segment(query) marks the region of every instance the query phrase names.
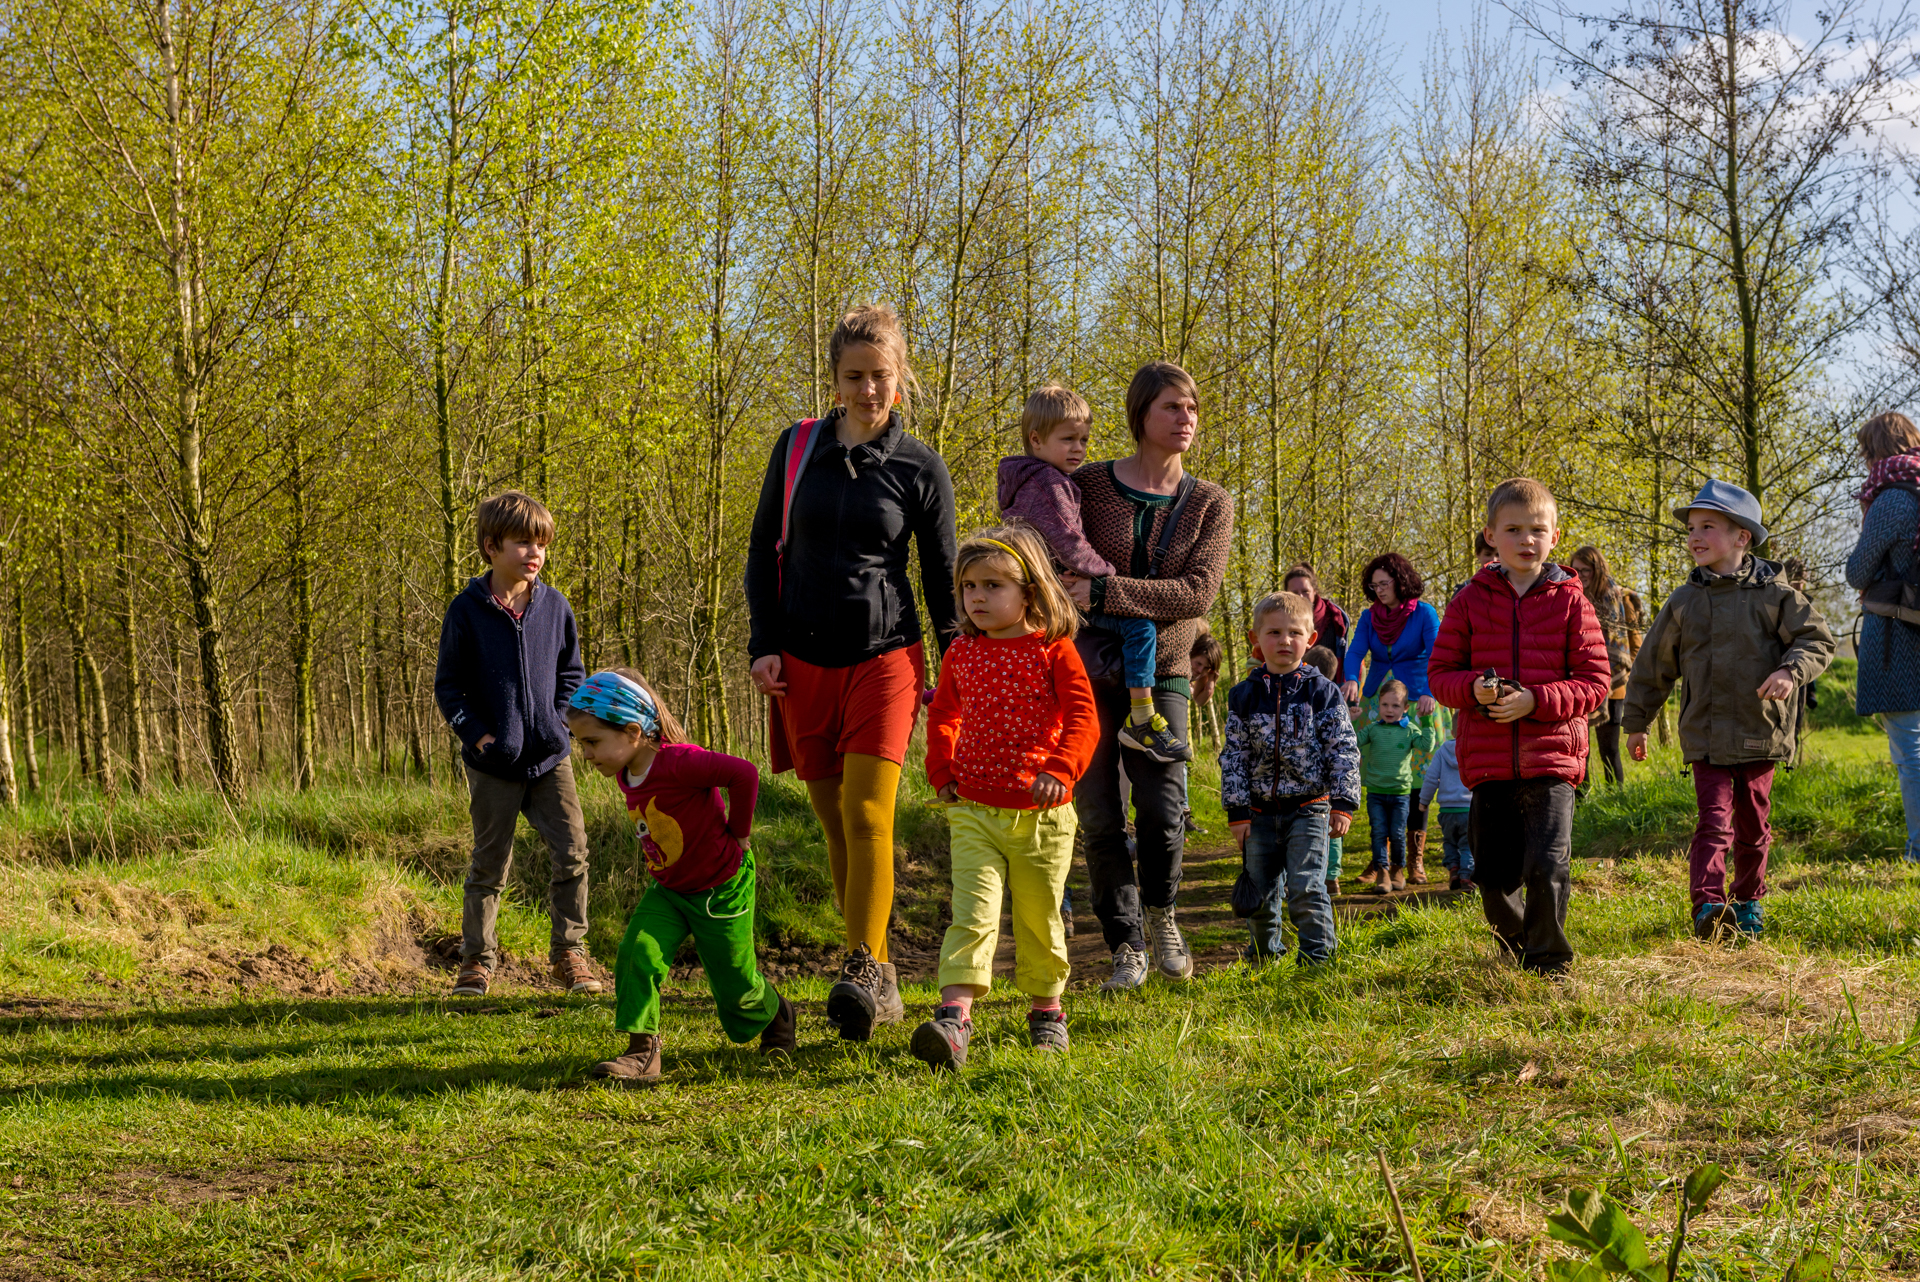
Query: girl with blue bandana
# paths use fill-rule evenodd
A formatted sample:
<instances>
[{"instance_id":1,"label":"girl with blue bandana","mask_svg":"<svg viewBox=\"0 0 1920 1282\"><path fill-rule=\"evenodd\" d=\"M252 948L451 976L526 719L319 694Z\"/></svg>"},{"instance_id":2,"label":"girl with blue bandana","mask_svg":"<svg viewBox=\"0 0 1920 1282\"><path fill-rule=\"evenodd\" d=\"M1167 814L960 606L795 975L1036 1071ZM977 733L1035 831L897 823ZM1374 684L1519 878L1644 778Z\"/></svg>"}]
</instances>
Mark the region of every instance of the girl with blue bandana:
<instances>
[{"instance_id":1,"label":"girl with blue bandana","mask_svg":"<svg viewBox=\"0 0 1920 1282\"><path fill-rule=\"evenodd\" d=\"M726 1035L738 1045L759 1036L762 1053L792 1052L796 1045L795 1010L758 972L754 938L755 868L749 845L759 774L753 763L687 743L683 730L637 671L623 668L595 672L571 696L567 722L585 762L620 785L653 881L632 914L616 963L616 1028L631 1036L625 1053L595 1066L591 1074L628 1086L651 1085L661 1079L660 990L681 942L692 935Z\"/></svg>"}]
</instances>

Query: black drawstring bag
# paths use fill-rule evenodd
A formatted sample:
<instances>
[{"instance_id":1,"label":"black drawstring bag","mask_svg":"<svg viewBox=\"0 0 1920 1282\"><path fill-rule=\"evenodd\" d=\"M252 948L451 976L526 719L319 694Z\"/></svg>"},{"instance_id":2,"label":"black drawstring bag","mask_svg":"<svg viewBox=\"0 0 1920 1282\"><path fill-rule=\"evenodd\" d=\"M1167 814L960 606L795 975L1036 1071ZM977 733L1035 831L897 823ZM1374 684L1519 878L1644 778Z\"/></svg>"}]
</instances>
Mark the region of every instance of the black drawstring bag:
<instances>
[{"instance_id":1,"label":"black drawstring bag","mask_svg":"<svg viewBox=\"0 0 1920 1282\"><path fill-rule=\"evenodd\" d=\"M1230 898L1231 910L1237 919L1250 919L1261 906L1263 900L1246 866L1243 853L1242 868L1233 886Z\"/></svg>"}]
</instances>

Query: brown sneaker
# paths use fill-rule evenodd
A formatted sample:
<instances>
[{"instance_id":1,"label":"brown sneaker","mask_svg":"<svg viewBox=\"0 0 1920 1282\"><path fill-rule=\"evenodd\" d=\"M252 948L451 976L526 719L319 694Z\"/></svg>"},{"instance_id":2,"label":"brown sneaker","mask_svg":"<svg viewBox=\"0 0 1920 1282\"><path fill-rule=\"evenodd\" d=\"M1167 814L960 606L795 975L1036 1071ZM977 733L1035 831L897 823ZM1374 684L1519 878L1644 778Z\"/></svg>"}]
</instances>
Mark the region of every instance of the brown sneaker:
<instances>
[{"instance_id":1,"label":"brown sneaker","mask_svg":"<svg viewBox=\"0 0 1920 1282\"><path fill-rule=\"evenodd\" d=\"M784 1054L791 1055L797 1048L797 1015L789 1001L782 995L776 994L779 1003L776 1013L762 1033L759 1049L763 1055Z\"/></svg>"},{"instance_id":2,"label":"brown sneaker","mask_svg":"<svg viewBox=\"0 0 1920 1282\"><path fill-rule=\"evenodd\" d=\"M490 969L476 960L462 964L451 992L452 997L474 997L485 996L488 991L491 974Z\"/></svg>"},{"instance_id":3,"label":"brown sneaker","mask_svg":"<svg viewBox=\"0 0 1920 1282\"><path fill-rule=\"evenodd\" d=\"M1404 891L1407 885L1407 877L1404 869L1394 870L1391 882L1391 890L1395 892Z\"/></svg>"},{"instance_id":4,"label":"brown sneaker","mask_svg":"<svg viewBox=\"0 0 1920 1282\"><path fill-rule=\"evenodd\" d=\"M590 1072L591 1077L607 1080L614 1084L629 1088L651 1086L661 1080L661 1040L657 1034L636 1033L630 1035L630 1043L626 1052L615 1058L594 1065Z\"/></svg>"},{"instance_id":5,"label":"brown sneaker","mask_svg":"<svg viewBox=\"0 0 1920 1282\"><path fill-rule=\"evenodd\" d=\"M553 979L567 989L570 994L597 994L603 992L603 984L590 960L582 950L574 949L569 951L553 961L551 972Z\"/></svg>"}]
</instances>

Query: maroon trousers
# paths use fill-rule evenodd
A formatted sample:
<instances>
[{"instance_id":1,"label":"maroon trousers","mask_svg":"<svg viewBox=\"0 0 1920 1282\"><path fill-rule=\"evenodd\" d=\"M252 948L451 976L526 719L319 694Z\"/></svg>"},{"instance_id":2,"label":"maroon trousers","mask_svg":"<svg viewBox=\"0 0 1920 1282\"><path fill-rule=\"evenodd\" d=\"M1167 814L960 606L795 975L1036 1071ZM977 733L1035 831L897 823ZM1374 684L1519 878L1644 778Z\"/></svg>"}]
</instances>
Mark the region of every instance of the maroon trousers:
<instances>
[{"instance_id":1,"label":"maroon trousers","mask_svg":"<svg viewBox=\"0 0 1920 1282\"><path fill-rule=\"evenodd\" d=\"M1709 903L1723 904L1756 900L1764 896L1766 864L1771 842L1769 818L1774 762L1760 761L1722 767L1702 762L1692 764L1698 807L1698 819L1689 850L1691 902L1695 911ZM1729 852L1735 868L1731 896L1728 892L1726 873Z\"/></svg>"}]
</instances>

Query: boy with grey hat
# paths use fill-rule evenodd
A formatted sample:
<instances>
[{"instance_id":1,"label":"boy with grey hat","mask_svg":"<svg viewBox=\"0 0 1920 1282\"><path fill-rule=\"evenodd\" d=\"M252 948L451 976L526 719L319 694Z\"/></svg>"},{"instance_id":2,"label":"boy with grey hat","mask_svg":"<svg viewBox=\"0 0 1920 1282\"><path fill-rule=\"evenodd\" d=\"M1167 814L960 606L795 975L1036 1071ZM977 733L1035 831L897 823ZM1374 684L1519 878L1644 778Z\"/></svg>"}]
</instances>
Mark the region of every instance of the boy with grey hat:
<instances>
[{"instance_id":1,"label":"boy with grey hat","mask_svg":"<svg viewBox=\"0 0 1920 1282\"><path fill-rule=\"evenodd\" d=\"M1694 932L1703 938L1734 931L1756 936L1764 926L1761 906L1771 834L1768 821L1774 767L1793 758L1800 710L1799 690L1825 670L1835 651L1835 637L1811 602L1787 580L1780 564L1751 554L1768 541L1758 502L1747 490L1710 479L1690 504L1672 512L1688 529L1687 548L1697 567L1671 595L1653 622L1629 675L1624 723L1633 760L1645 761L1648 729L1679 678L1687 683L1678 723L1683 755L1693 774L1700 816L1688 851ZM1726 871L1730 852L1736 870L1729 898Z\"/></svg>"}]
</instances>

